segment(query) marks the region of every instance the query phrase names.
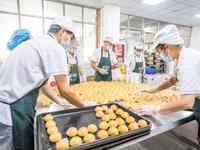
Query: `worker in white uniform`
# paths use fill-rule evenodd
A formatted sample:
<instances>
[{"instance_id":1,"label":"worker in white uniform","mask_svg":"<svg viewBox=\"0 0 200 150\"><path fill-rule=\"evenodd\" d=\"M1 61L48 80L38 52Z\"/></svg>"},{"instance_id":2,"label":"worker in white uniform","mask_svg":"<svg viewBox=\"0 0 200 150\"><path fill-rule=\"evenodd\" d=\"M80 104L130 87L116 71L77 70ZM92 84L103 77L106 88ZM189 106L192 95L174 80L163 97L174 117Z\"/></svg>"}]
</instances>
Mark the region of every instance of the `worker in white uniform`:
<instances>
[{"instance_id":1,"label":"worker in white uniform","mask_svg":"<svg viewBox=\"0 0 200 150\"><path fill-rule=\"evenodd\" d=\"M181 93L181 97L179 100L160 106L143 106L136 110L137 113L141 115L152 115L158 113L164 113L166 114L183 110L193 108L194 113L198 124L198 140L200 137L200 52L191 48L187 48L180 45L184 43L184 42L179 33L175 25L169 25L157 32L154 38L154 43L153 47L149 51L151 52L154 48L158 52L163 60L167 62L171 62L174 61L174 73L172 77L159 86L155 88L146 89L143 92L155 93L167 89L173 85L177 82L179 82L179 92Z\"/></svg>"},{"instance_id":2,"label":"worker in white uniform","mask_svg":"<svg viewBox=\"0 0 200 150\"><path fill-rule=\"evenodd\" d=\"M143 57L142 52L144 47L143 43L139 42L137 42L136 44L135 42L134 48L134 52L129 55L126 59L124 63L124 68L125 72L127 72L127 68L128 68L128 72L130 73L132 72L141 74L145 75L146 74L145 71L145 66L146 68L144 56Z\"/></svg>"},{"instance_id":3,"label":"worker in white uniform","mask_svg":"<svg viewBox=\"0 0 200 150\"><path fill-rule=\"evenodd\" d=\"M120 66L119 65L114 54L112 50L113 38L112 36L108 36L102 41L104 42L101 48L96 49L93 53L91 57L91 66L95 71L95 75L94 80L98 82L101 81L112 81L111 64L112 64L116 67Z\"/></svg>"},{"instance_id":4,"label":"worker in white uniform","mask_svg":"<svg viewBox=\"0 0 200 150\"><path fill-rule=\"evenodd\" d=\"M77 51L77 48L73 47L69 47L71 48L67 49L66 53L67 57L67 61L68 67L70 78L70 85L78 84L80 83L80 79L79 74L79 72L82 78L82 82L86 82L86 79L82 69L83 61L80 55Z\"/></svg>"},{"instance_id":5,"label":"worker in white uniform","mask_svg":"<svg viewBox=\"0 0 200 150\"><path fill-rule=\"evenodd\" d=\"M59 43L63 43L63 45L69 44L70 38L73 42L74 46L79 46L79 45L74 34L68 35L66 31L75 28L74 23L69 19L65 17L58 17L53 21L48 33L37 38L33 39L27 41L22 43L15 48L4 62L0 71L0 132L1 136L0 141L0 149L4 150L17 149L31 150L34 149L34 139L33 128L35 112L35 107L37 98L39 93L39 89L45 84L49 76L54 76L61 96L68 100L72 104L78 107L83 107L84 105L83 101L79 99L73 90L68 86L68 82L66 76L68 74L67 67L67 61L65 52L63 48Z\"/></svg>"}]
</instances>

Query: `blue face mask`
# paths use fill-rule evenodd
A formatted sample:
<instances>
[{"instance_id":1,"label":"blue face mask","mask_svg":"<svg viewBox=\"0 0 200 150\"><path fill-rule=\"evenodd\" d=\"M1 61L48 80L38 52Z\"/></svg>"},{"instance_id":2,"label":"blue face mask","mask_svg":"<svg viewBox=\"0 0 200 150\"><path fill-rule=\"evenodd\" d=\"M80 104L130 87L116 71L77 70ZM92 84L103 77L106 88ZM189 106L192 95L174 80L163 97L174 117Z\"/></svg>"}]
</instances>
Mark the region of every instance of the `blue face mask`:
<instances>
[{"instance_id":1,"label":"blue face mask","mask_svg":"<svg viewBox=\"0 0 200 150\"><path fill-rule=\"evenodd\" d=\"M70 51L72 53L76 53L77 49L71 48Z\"/></svg>"},{"instance_id":2,"label":"blue face mask","mask_svg":"<svg viewBox=\"0 0 200 150\"><path fill-rule=\"evenodd\" d=\"M173 60L169 53L168 52L168 56L165 56L163 52L165 50L165 46L163 50L160 54L160 58L161 57L163 61L168 62L172 62ZM169 52L170 52L170 51L169 50Z\"/></svg>"},{"instance_id":3,"label":"blue face mask","mask_svg":"<svg viewBox=\"0 0 200 150\"><path fill-rule=\"evenodd\" d=\"M60 44L62 47L63 45L63 47L65 50L69 48L70 47L70 43L71 39L69 37L66 43L63 39Z\"/></svg>"},{"instance_id":4,"label":"blue face mask","mask_svg":"<svg viewBox=\"0 0 200 150\"><path fill-rule=\"evenodd\" d=\"M110 46L106 46L105 48L108 52L109 50L110 52L111 48Z\"/></svg>"},{"instance_id":5,"label":"blue face mask","mask_svg":"<svg viewBox=\"0 0 200 150\"><path fill-rule=\"evenodd\" d=\"M143 53L141 52L135 51L136 56L137 55L141 55Z\"/></svg>"}]
</instances>

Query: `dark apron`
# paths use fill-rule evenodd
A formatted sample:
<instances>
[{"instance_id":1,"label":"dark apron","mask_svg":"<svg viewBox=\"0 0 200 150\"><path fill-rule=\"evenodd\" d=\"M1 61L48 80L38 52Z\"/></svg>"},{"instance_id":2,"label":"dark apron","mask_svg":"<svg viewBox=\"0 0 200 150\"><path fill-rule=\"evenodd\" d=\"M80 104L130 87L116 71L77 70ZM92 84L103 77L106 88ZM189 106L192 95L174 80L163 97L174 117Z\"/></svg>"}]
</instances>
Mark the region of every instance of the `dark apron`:
<instances>
[{"instance_id":1,"label":"dark apron","mask_svg":"<svg viewBox=\"0 0 200 150\"><path fill-rule=\"evenodd\" d=\"M196 96L194 106L193 105L193 110L195 117L196 120L198 124L198 138L200 138L200 98L197 98Z\"/></svg>"},{"instance_id":2,"label":"dark apron","mask_svg":"<svg viewBox=\"0 0 200 150\"><path fill-rule=\"evenodd\" d=\"M136 62L136 57L138 56L135 56L135 67L133 71L131 71L137 73L142 74L141 80L143 83L143 62Z\"/></svg>"},{"instance_id":3,"label":"dark apron","mask_svg":"<svg viewBox=\"0 0 200 150\"><path fill-rule=\"evenodd\" d=\"M12 121L13 125L12 127L13 129L13 135L14 149L17 150L34 150L34 128L33 130L35 111L35 107L37 102L37 98L39 94L39 90L42 86L46 84L47 80L45 81L44 81L42 85L34 89L27 94L21 98L12 103L8 103L2 102L9 105L10 105Z\"/></svg>"},{"instance_id":4,"label":"dark apron","mask_svg":"<svg viewBox=\"0 0 200 150\"><path fill-rule=\"evenodd\" d=\"M76 61L76 64L73 64L70 68L71 71L69 72L70 80L70 85L79 84L80 82L79 72L78 68L78 64L77 57L75 57ZM67 60L68 65L69 63L67 58Z\"/></svg>"},{"instance_id":5,"label":"dark apron","mask_svg":"<svg viewBox=\"0 0 200 150\"><path fill-rule=\"evenodd\" d=\"M108 74L102 75L99 71L95 71L95 75L94 80L98 82L101 81L112 81L111 66L111 64L109 52L108 50L108 57L102 57L103 56L102 52L103 54L103 49L101 46L101 56L100 63L99 61L98 67L104 69L108 72Z\"/></svg>"}]
</instances>

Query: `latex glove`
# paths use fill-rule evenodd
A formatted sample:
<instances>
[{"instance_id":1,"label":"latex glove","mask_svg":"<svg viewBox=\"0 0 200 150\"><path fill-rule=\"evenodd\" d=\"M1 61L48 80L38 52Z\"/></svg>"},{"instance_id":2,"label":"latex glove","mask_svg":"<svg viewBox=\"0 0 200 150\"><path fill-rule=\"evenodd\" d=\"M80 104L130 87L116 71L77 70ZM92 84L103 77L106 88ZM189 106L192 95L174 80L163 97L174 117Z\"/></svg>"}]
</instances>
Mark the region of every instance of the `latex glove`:
<instances>
[{"instance_id":1,"label":"latex glove","mask_svg":"<svg viewBox=\"0 0 200 150\"><path fill-rule=\"evenodd\" d=\"M97 103L88 101L89 102L84 102L84 107L89 106L97 105Z\"/></svg>"},{"instance_id":2,"label":"latex glove","mask_svg":"<svg viewBox=\"0 0 200 150\"><path fill-rule=\"evenodd\" d=\"M82 75L82 82L85 83L86 82L86 78L85 75Z\"/></svg>"},{"instance_id":3,"label":"latex glove","mask_svg":"<svg viewBox=\"0 0 200 150\"><path fill-rule=\"evenodd\" d=\"M157 88L146 88L148 89L141 90L141 92L154 93L158 92Z\"/></svg>"},{"instance_id":4,"label":"latex glove","mask_svg":"<svg viewBox=\"0 0 200 150\"><path fill-rule=\"evenodd\" d=\"M106 69L100 69L99 71L102 75L109 74L104 70Z\"/></svg>"},{"instance_id":5,"label":"latex glove","mask_svg":"<svg viewBox=\"0 0 200 150\"><path fill-rule=\"evenodd\" d=\"M159 113L160 107L161 106L151 106L145 105L147 106L140 106L137 110L136 108L134 112L138 114L139 115L154 115Z\"/></svg>"},{"instance_id":6,"label":"latex glove","mask_svg":"<svg viewBox=\"0 0 200 150\"><path fill-rule=\"evenodd\" d=\"M74 108L75 106L69 103L67 100L59 98L58 100L58 104L63 107L66 108Z\"/></svg>"}]
</instances>

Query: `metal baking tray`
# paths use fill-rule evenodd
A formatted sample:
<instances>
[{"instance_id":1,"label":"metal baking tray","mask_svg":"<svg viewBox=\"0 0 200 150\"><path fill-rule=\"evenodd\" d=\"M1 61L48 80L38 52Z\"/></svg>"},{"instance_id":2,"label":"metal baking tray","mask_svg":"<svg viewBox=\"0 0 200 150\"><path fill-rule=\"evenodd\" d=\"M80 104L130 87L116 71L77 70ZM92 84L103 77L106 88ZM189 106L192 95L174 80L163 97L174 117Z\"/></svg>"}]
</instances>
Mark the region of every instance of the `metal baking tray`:
<instances>
[{"instance_id":1,"label":"metal baking tray","mask_svg":"<svg viewBox=\"0 0 200 150\"><path fill-rule=\"evenodd\" d=\"M95 109L97 106L103 106L101 105L97 105L95 106L85 107L66 110L60 111L51 112L47 113L43 113L37 116L37 135L38 149L41 150L55 150L56 144L49 141L49 136L47 133L45 125L44 116L49 113L53 115L54 117L54 121L55 121L59 131L62 134L63 138L68 138L69 142L70 141L71 137L67 137L66 133L67 129L71 127L72 126L76 127L78 129L81 127L86 127L90 124L94 124L98 127L100 122L102 121L101 118L97 118L96 116ZM150 132L151 126L150 121L146 120L148 125L134 130L130 130L127 132L121 133L117 135L110 136L106 138L102 139L98 139L97 136L99 129L97 131L94 135L95 135L96 139L95 141L87 143L84 143L80 145L68 148L67 150L88 149L92 149L92 148L101 146L103 144L116 143L120 140L136 136L136 137ZM129 113L129 115L135 118L136 122L140 119L145 119L120 105L116 103L108 103L110 104L106 104L109 108L114 104L119 108ZM118 114L117 117L119 117ZM128 125L127 122L126 125Z\"/></svg>"}]
</instances>

